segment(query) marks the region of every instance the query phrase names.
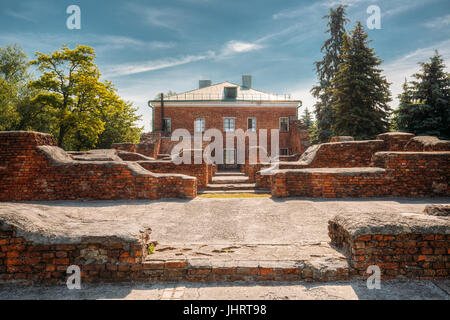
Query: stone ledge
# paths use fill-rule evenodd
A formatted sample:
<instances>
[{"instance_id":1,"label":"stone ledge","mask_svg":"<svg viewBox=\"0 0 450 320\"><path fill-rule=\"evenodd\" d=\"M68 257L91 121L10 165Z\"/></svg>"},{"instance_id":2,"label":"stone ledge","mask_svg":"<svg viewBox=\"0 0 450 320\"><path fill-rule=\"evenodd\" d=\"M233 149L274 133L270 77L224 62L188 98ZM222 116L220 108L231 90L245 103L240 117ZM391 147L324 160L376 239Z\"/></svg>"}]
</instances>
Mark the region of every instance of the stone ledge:
<instances>
[{"instance_id":1,"label":"stone ledge","mask_svg":"<svg viewBox=\"0 0 450 320\"><path fill-rule=\"evenodd\" d=\"M354 168L316 168L294 169L285 169L273 170L271 171L273 175L280 173L305 174L325 174L348 175L354 175L377 174L384 174L386 170L382 168L372 167L356 167Z\"/></svg>"},{"instance_id":2,"label":"stone ledge","mask_svg":"<svg viewBox=\"0 0 450 320\"><path fill-rule=\"evenodd\" d=\"M424 214L408 213L369 213L356 215L349 213L344 213L334 217L330 222L342 226L348 233L352 240L365 235L377 234L388 235L398 235L408 233L435 234L443 234L450 235L450 218L443 217L429 216Z\"/></svg>"}]
</instances>

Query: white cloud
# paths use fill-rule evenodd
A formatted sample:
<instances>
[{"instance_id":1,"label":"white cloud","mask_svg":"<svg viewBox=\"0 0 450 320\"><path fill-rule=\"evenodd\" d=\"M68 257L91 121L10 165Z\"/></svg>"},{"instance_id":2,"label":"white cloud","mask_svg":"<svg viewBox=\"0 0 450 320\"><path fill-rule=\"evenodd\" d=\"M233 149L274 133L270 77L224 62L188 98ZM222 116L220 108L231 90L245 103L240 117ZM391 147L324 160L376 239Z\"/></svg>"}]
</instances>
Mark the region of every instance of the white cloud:
<instances>
[{"instance_id":1,"label":"white cloud","mask_svg":"<svg viewBox=\"0 0 450 320\"><path fill-rule=\"evenodd\" d=\"M173 58L161 59L143 62L128 63L111 66L106 68L105 77L114 77L135 74L163 69L186 64L210 58L215 54L213 52L209 52L205 55L193 55L177 58Z\"/></svg>"},{"instance_id":2,"label":"white cloud","mask_svg":"<svg viewBox=\"0 0 450 320\"><path fill-rule=\"evenodd\" d=\"M36 22L36 20L34 18L34 14L33 14L29 12L18 12L8 9L7 9L3 12L7 15L11 17L23 20L30 22Z\"/></svg>"},{"instance_id":3,"label":"white cloud","mask_svg":"<svg viewBox=\"0 0 450 320\"><path fill-rule=\"evenodd\" d=\"M431 28L439 28L448 27L446 26L450 25L450 14L443 16L432 20L424 24L426 27Z\"/></svg>"},{"instance_id":4,"label":"white cloud","mask_svg":"<svg viewBox=\"0 0 450 320\"><path fill-rule=\"evenodd\" d=\"M233 40L226 43L222 52L223 55L230 55L236 53L241 53L253 51L261 49L263 46L260 45L256 43L254 43L246 42Z\"/></svg>"},{"instance_id":5,"label":"white cloud","mask_svg":"<svg viewBox=\"0 0 450 320\"><path fill-rule=\"evenodd\" d=\"M186 22L188 20L193 20L186 12L176 8L168 8L146 7L140 6L133 4L127 5L129 11L138 16L140 16L145 24L162 28L168 29L174 31L180 32L184 29L182 27Z\"/></svg>"}]
</instances>

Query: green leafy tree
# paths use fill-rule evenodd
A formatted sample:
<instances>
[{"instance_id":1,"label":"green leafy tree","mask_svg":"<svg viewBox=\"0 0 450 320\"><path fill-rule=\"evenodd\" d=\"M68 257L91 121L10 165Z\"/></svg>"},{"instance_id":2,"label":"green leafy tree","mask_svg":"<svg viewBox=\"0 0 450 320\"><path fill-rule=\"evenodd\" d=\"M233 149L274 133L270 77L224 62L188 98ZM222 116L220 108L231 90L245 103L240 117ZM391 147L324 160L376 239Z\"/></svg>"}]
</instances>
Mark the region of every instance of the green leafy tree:
<instances>
[{"instance_id":1,"label":"green leafy tree","mask_svg":"<svg viewBox=\"0 0 450 320\"><path fill-rule=\"evenodd\" d=\"M28 70L29 63L26 55L18 45L10 45L4 48L0 48L0 130L11 130L15 128L20 119L20 117L17 111L17 106L21 101L22 95L26 94L26 84L29 77Z\"/></svg>"},{"instance_id":2,"label":"green leafy tree","mask_svg":"<svg viewBox=\"0 0 450 320\"><path fill-rule=\"evenodd\" d=\"M125 109L125 102L120 99L111 83L100 81L100 72L94 62L95 56L94 50L87 46L78 46L73 50L64 45L61 50L48 55L41 53L36 53L37 59L32 62L42 74L38 80L32 82L32 87L40 91L32 101L47 107L52 117L52 133L56 136L58 145L67 149L74 149L79 150L93 148L100 143L103 147L107 147L107 141L117 142L123 137L123 133L112 128L124 125L121 130L136 139L141 130L135 126L134 122L138 119L134 114L135 109L129 108L121 116L117 115ZM109 139L100 140L101 136L108 129ZM129 121L123 118L132 116Z\"/></svg>"},{"instance_id":3,"label":"green leafy tree","mask_svg":"<svg viewBox=\"0 0 450 320\"><path fill-rule=\"evenodd\" d=\"M316 71L318 78L318 83L311 91L314 97L318 100L314 107L315 116L317 121L317 129L313 140L320 142L328 142L333 135L332 128L334 118L332 105L332 90L333 86L332 81L342 60L341 56L342 52L343 36L345 33L345 24L349 21L345 17L345 10L346 6L341 5L334 9L331 8L329 14L323 17L328 20L328 28L326 32L330 34L330 38L325 41L321 49L324 54L323 59L315 63Z\"/></svg>"},{"instance_id":4,"label":"green leafy tree","mask_svg":"<svg viewBox=\"0 0 450 320\"><path fill-rule=\"evenodd\" d=\"M435 55L430 58L430 62L426 63L420 63L421 67L421 72L413 75L416 80L409 84L405 81L403 88L403 93L399 96L400 100L399 108L395 111L395 122L398 130L409 132L418 135L433 135L445 138L450 138L450 74L445 72L446 67L442 58L436 50Z\"/></svg>"},{"instance_id":5,"label":"green leafy tree","mask_svg":"<svg viewBox=\"0 0 450 320\"><path fill-rule=\"evenodd\" d=\"M368 37L361 23L359 21L350 35L343 35L344 42L342 48L342 58L343 62L339 65L339 69L333 81L332 102L335 117L332 129L336 135L344 135L353 136L357 139L370 139L380 133L388 131L389 127L389 118L391 110L388 104L391 100L390 95L389 84L384 76L381 75L382 71L379 67L382 62L376 55L373 49L368 46Z\"/></svg>"}]
</instances>

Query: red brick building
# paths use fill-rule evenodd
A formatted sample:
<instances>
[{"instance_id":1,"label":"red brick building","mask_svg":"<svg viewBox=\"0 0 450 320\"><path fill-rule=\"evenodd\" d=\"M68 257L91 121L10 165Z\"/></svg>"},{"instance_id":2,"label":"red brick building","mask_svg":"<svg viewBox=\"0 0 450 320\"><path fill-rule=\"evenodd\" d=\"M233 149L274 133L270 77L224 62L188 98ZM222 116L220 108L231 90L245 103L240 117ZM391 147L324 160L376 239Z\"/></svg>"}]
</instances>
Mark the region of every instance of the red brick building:
<instances>
[{"instance_id":1,"label":"red brick building","mask_svg":"<svg viewBox=\"0 0 450 320\"><path fill-rule=\"evenodd\" d=\"M162 132L162 136L168 138L175 129L187 129L192 136L197 132L203 132L212 128L221 130L224 135L228 132L233 132L238 129L247 130L256 132L258 136L261 129L266 129L268 133L267 137L269 152L270 154L270 129L279 129L280 155L288 155L299 151L299 147L292 145L294 140L290 131L290 122L298 119L297 114L301 101L291 99L290 95L277 95L253 89L251 76L243 75L241 85L228 82L224 82L212 85L210 80L200 80L198 89L164 98L163 101L155 100L149 102L153 110L153 132ZM226 163L232 162L237 152L231 150L225 150Z\"/></svg>"}]
</instances>

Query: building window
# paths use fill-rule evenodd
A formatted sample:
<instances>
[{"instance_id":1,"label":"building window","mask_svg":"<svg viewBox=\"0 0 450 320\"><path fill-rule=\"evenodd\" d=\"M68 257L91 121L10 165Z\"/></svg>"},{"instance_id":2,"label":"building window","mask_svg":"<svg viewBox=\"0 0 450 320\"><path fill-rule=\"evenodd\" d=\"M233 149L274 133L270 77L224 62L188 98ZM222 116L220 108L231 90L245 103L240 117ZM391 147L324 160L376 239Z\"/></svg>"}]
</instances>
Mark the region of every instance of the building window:
<instances>
[{"instance_id":1,"label":"building window","mask_svg":"<svg viewBox=\"0 0 450 320\"><path fill-rule=\"evenodd\" d=\"M164 121L164 131L170 133L171 133L172 129L171 131L171 119L169 118L165 118Z\"/></svg>"},{"instance_id":2,"label":"building window","mask_svg":"<svg viewBox=\"0 0 450 320\"><path fill-rule=\"evenodd\" d=\"M225 99L236 99L237 97L237 87L225 87L224 89L224 93Z\"/></svg>"},{"instance_id":3,"label":"building window","mask_svg":"<svg viewBox=\"0 0 450 320\"><path fill-rule=\"evenodd\" d=\"M256 118L248 118L247 121L247 130L249 131L256 132Z\"/></svg>"},{"instance_id":4,"label":"building window","mask_svg":"<svg viewBox=\"0 0 450 320\"><path fill-rule=\"evenodd\" d=\"M235 130L235 119L233 118L225 118L224 121L224 131L227 132L234 132Z\"/></svg>"},{"instance_id":5,"label":"building window","mask_svg":"<svg viewBox=\"0 0 450 320\"><path fill-rule=\"evenodd\" d=\"M289 130L289 118L287 117L281 117L280 120L280 132L288 132Z\"/></svg>"},{"instance_id":6,"label":"building window","mask_svg":"<svg viewBox=\"0 0 450 320\"><path fill-rule=\"evenodd\" d=\"M201 118L195 120L195 132L198 133L204 133L205 131L205 119Z\"/></svg>"},{"instance_id":7,"label":"building window","mask_svg":"<svg viewBox=\"0 0 450 320\"><path fill-rule=\"evenodd\" d=\"M287 148L281 148L280 151L279 155L282 156L288 156L289 154L289 149Z\"/></svg>"}]
</instances>

